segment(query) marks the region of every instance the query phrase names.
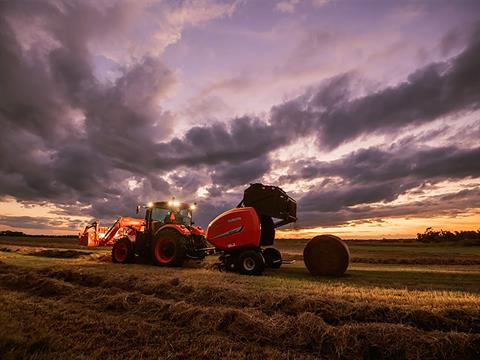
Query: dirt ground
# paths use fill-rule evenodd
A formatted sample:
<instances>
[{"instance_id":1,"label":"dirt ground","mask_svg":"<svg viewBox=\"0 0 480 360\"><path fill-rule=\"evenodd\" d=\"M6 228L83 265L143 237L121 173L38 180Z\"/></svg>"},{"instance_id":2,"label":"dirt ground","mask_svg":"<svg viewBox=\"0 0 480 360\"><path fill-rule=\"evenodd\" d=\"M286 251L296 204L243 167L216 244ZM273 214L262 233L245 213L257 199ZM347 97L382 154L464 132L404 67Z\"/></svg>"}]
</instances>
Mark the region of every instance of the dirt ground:
<instances>
[{"instance_id":1,"label":"dirt ground","mask_svg":"<svg viewBox=\"0 0 480 360\"><path fill-rule=\"evenodd\" d=\"M316 358L341 359L480 359L480 248L408 243L393 243L349 242L353 263L342 278L312 278L300 260L304 242L281 240L276 243L285 255L298 259L295 264L268 271L258 278L216 271L214 256L203 262L192 262L182 268L161 268L146 264L119 265L110 263L109 248L80 248L73 239L43 238L0 238L0 352L2 359L157 359L311 359Z\"/></svg>"}]
</instances>

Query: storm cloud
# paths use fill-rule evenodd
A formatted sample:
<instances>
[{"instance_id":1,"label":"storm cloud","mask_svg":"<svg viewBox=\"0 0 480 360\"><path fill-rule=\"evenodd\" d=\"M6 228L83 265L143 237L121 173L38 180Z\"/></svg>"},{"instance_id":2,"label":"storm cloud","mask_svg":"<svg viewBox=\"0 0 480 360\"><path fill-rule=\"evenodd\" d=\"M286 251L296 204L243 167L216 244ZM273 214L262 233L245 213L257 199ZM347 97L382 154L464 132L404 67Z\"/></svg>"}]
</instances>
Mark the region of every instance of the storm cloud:
<instances>
[{"instance_id":1,"label":"storm cloud","mask_svg":"<svg viewBox=\"0 0 480 360\"><path fill-rule=\"evenodd\" d=\"M453 181L461 179L475 179L480 177L480 148L463 149L455 146L416 149L410 147L392 146L388 150L375 147L359 150L338 160L329 162L300 161L291 167L290 172L296 175L282 177L283 181L323 179L316 187L304 193L299 202L304 221L309 223L328 214L323 223L327 225L334 225L347 219L356 219L380 216L378 206L370 208L368 204L381 203L385 205L397 199L402 195L414 190L418 196L422 193L422 188L430 188L443 181ZM392 209L399 213L406 210L404 206L389 207L390 216L394 215ZM457 198L467 193L460 191L451 195L448 199ZM471 205L478 204L479 196L470 197ZM428 204L418 203L416 213L420 212ZM466 191L474 196L477 189ZM412 204L408 204L408 211L412 211ZM458 211L456 207L451 207L452 210ZM441 201L447 200L442 196ZM382 205L382 209L389 208ZM350 216L345 218L347 212Z\"/></svg>"}]
</instances>

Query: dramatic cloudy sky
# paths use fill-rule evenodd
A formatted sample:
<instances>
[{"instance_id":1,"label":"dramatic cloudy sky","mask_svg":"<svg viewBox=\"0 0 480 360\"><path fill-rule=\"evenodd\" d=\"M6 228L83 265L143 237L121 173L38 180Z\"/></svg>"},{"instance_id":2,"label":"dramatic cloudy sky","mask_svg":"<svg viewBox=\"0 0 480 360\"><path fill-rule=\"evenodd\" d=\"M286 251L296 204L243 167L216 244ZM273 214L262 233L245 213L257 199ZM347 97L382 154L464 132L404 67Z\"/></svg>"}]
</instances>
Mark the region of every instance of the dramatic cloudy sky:
<instances>
[{"instance_id":1,"label":"dramatic cloudy sky","mask_svg":"<svg viewBox=\"0 0 480 360\"><path fill-rule=\"evenodd\" d=\"M345 237L384 237L411 236L429 226L447 229L480 228L480 2L475 0L439 1L254 0L130 1L19 1L0 1L0 229L17 229L32 233L72 233L93 217L107 223L119 215L133 215L136 203L168 198L173 195L183 201L198 201L197 222L205 226L216 214L237 204L246 185L257 181L281 186L298 200L299 222L285 231L282 236L308 236L317 232L333 232Z\"/></svg>"}]
</instances>

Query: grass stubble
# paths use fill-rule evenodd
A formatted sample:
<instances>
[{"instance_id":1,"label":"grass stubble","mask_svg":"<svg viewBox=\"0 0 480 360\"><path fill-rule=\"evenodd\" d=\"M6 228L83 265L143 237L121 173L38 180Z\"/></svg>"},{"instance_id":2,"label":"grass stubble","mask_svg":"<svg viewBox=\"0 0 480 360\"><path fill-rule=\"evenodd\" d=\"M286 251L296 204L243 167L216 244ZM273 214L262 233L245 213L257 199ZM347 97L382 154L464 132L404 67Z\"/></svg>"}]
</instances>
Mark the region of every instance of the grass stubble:
<instances>
[{"instance_id":1,"label":"grass stubble","mask_svg":"<svg viewBox=\"0 0 480 360\"><path fill-rule=\"evenodd\" d=\"M394 287L395 277L389 284L359 282L355 276L355 268L339 279L322 278L314 279L304 276L290 277L288 268L259 277L249 277L215 271L209 262L205 265L195 264L179 269L159 268L144 264L126 265L110 264L105 250L82 252L68 249L45 252L49 245L42 242L42 248L15 248L11 246L0 249L0 353L4 359L134 358L191 359L197 358L300 359L327 358L359 359L363 358L388 359L480 359L480 295L474 291L453 291L443 288L423 290L402 283L402 277ZM293 273L302 274L302 266L291 267Z\"/></svg>"}]
</instances>

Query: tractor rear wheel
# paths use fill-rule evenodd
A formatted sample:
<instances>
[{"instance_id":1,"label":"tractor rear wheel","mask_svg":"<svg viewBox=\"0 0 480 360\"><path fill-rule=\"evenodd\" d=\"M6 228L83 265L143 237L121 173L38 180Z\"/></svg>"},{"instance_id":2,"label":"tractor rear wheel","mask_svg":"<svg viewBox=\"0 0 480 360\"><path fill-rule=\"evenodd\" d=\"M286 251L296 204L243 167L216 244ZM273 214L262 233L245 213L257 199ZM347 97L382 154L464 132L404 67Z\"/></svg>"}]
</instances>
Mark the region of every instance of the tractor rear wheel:
<instances>
[{"instance_id":1,"label":"tractor rear wheel","mask_svg":"<svg viewBox=\"0 0 480 360\"><path fill-rule=\"evenodd\" d=\"M250 275L260 275L263 273L265 266L265 260L261 252L257 250L250 249L242 251L239 255L237 262L239 271L241 274Z\"/></svg>"},{"instance_id":2,"label":"tractor rear wheel","mask_svg":"<svg viewBox=\"0 0 480 360\"><path fill-rule=\"evenodd\" d=\"M124 264L133 262L135 254L133 245L129 239L125 237L126 238L121 238L117 240L113 246L112 251L112 263L119 263Z\"/></svg>"},{"instance_id":3,"label":"tractor rear wheel","mask_svg":"<svg viewBox=\"0 0 480 360\"><path fill-rule=\"evenodd\" d=\"M166 229L158 232L152 246L152 257L155 264L162 266L182 266L186 256L185 244L184 241L183 236L174 230Z\"/></svg>"},{"instance_id":4,"label":"tractor rear wheel","mask_svg":"<svg viewBox=\"0 0 480 360\"><path fill-rule=\"evenodd\" d=\"M265 260L266 267L277 269L281 267L282 263L282 258L281 254L277 249L273 248L267 248L263 250L263 256Z\"/></svg>"}]
</instances>

